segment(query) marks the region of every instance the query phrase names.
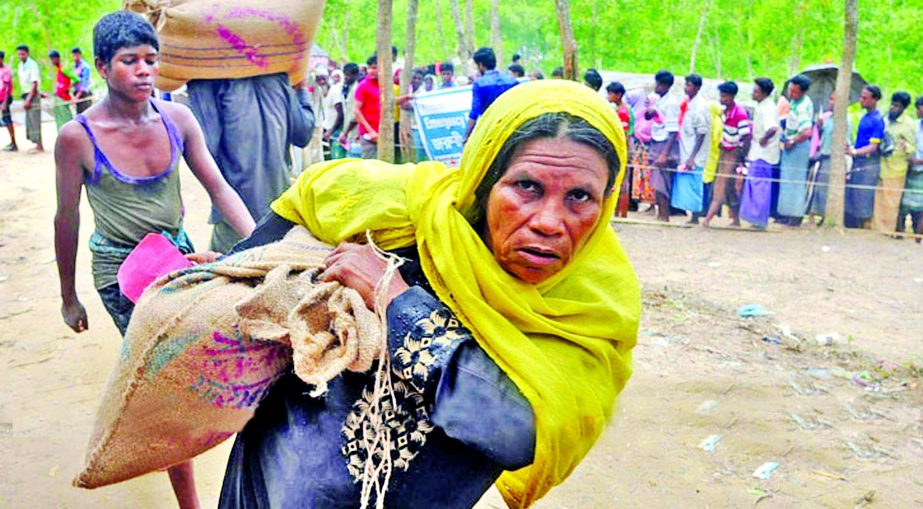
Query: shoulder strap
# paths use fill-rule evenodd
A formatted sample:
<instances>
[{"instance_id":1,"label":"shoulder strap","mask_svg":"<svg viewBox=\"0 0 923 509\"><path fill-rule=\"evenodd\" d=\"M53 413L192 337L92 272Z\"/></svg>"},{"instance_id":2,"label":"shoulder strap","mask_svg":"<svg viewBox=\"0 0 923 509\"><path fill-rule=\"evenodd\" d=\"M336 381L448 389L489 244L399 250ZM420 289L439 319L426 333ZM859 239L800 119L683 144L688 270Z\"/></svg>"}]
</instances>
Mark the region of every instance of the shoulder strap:
<instances>
[{"instance_id":1,"label":"shoulder strap","mask_svg":"<svg viewBox=\"0 0 923 509\"><path fill-rule=\"evenodd\" d=\"M100 150L95 137L84 114L79 114L75 116L75 120L81 125L87 134L94 148L94 168L92 176L88 179L87 183L94 184L98 182L100 177L102 160L105 160L105 156Z\"/></svg>"},{"instance_id":2,"label":"shoulder strap","mask_svg":"<svg viewBox=\"0 0 923 509\"><path fill-rule=\"evenodd\" d=\"M184 152L184 143L178 129L168 114L157 107L156 102L152 99L150 102L152 107L161 117L170 139L173 150L173 159L172 163L176 164L177 156Z\"/></svg>"}]
</instances>

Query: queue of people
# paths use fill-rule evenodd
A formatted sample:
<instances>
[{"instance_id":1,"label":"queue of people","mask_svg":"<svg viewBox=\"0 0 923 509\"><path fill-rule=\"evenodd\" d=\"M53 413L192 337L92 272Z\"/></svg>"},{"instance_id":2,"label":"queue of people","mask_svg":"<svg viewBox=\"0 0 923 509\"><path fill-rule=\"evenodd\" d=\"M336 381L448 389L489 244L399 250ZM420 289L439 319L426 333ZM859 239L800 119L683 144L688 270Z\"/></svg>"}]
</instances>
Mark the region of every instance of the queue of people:
<instances>
[{"instance_id":1,"label":"queue of people","mask_svg":"<svg viewBox=\"0 0 923 509\"><path fill-rule=\"evenodd\" d=\"M731 226L739 226L741 219L758 228L765 228L772 217L776 223L793 227L801 226L806 216L811 224L820 224L826 212L830 172L830 158L834 150L843 150L851 161L846 176L844 224L849 228L871 228L882 233L904 233L908 215L916 235L923 232L923 96L917 98L913 112L909 92L893 92L887 112L878 110L883 91L873 84L862 88L859 103L865 111L856 129L846 126L851 140L846 147L833 147L833 95L825 111L818 115L808 92L812 81L802 74L789 80L786 94L776 102L770 97L776 87L770 78L755 79L752 96L755 106L749 110L736 101L739 86L731 80L718 85L720 104L709 104L701 97L702 77L694 73L685 76L683 101L670 94L675 78L669 71L659 71L654 78L653 94L627 93L619 82L610 83L606 91L631 141L630 184L625 185L635 206L645 202L660 221L667 221L678 212L689 216L689 223L708 225L727 207ZM598 73L591 69L584 76L585 85L598 90L602 84ZM624 215L629 207L626 201L617 213Z\"/></svg>"},{"instance_id":2,"label":"queue of people","mask_svg":"<svg viewBox=\"0 0 923 509\"><path fill-rule=\"evenodd\" d=\"M319 122L326 126L322 131L323 159L327 160L347 157L377 158L377 143L381 113L381 90L377 55L372 55L362 64L350 62L340 67L334 62L313 68L311 80L304 84L314 98L313 104ZM451 62L439 62L411 69L408 93L401 94L400 83L401 69L397 67L392 78L395 91L395 133L399 132L402 111L413 112L413 98L422 93L468 85L472 85L472 106L465 138L469 137L480 116L495 99L525 78L525 69L518 63L511 64L505 73L499 70L495 52L490 47L481 47L473 54L473 61L478 73L472 76L456 75L456 66ZM405 117L411 122L411 136L409 140L414 150L416 163L426 159L415 116L411 114ZM397 48L392 47L392 63L399 66ZM540 71L532 71L529 80L544 78ZM396 148L400 148L400 140L396 137ZM313 162L320 160L317 155L312 155ZM397 160L401 160L400 152L396 151Z\"/></svg>"}]
</instances>

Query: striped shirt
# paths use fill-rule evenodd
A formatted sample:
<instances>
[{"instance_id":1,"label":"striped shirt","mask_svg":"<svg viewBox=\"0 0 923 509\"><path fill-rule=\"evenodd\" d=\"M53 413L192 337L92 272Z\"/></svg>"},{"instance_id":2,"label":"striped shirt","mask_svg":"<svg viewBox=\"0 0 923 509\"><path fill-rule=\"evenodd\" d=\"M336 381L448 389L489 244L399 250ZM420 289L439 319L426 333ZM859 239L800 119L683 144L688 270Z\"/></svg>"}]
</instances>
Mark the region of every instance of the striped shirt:
<instances>
[{"instance_id":1,"label":"striped shirt","mask_svg":"<svg viewBox=\"0 0 923 509\"><path fill-rule=\"evenodd\" d=\"M785 139L793 139L797 134L809 129L813 126L814 106L811 98L806 95L800 99L791 103L791 109L786 119L785 130Z\"/></svg>"},{"instance_id":2,"label":"striped shirt","mask_svg":"<svg viewBox=\"0 0 923 509\"><path fill-rule=\"evenodd\" d=\"M723 130L721 141L722 150L731 151L743 146L742 140L751 134L751 124L749 116L746 110L740 105L736 103L732 103L730 110L726 109L722 112Z\"/></svg>"}]
</instances>

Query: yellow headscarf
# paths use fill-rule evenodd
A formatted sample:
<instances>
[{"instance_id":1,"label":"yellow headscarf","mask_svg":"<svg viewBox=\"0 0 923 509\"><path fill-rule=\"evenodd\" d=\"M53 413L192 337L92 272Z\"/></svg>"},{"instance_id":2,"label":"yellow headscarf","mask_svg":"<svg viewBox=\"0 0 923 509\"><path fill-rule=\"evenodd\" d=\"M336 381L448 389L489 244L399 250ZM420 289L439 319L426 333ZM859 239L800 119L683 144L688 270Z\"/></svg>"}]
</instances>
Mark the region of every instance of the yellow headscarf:
<instances>
[{"instance_id":1,"label":"yellow headscarf","mask_svg":"<svg viewBox=\"0 0 923 509\"><path fill-rule=\"evenodd\" d=\"M631 264L609 225L626 162L625 136L621 124L608 103L584 86L564 80L543 80L522 84L504 93L483 115L464 149L460 169L450 169L436 162L397 166L377 161L343 160L314 165L301 175L297 183L271 205L280 216L305 226L317 237L329 243L361 239L368 229L383 250L417 245L424 273L440 300L450 307L488 355L509 376L530 403L536 417L536 446L534 464L514 472L504 472L496 484L510 507L527 507L565 479L583 458L604 429L617 396L631 374L631 349L635 345L640 314L639 286ZM540 284L526 284L503 270L469 222L475 191L503 144L524 122L550 112L565 112L584 119L606 136L616 148L621 166L612 195L605 200L600 217L585 244L562 271Z\"/></svg>"}]
</instances>

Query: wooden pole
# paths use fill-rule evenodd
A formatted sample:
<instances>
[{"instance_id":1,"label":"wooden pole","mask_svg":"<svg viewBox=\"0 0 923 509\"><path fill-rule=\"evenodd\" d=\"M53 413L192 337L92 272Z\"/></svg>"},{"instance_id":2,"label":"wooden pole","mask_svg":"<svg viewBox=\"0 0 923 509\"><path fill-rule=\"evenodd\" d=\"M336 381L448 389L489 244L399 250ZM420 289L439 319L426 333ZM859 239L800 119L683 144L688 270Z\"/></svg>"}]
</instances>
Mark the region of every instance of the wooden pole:
<instances>
[{"instance_id":1,"label":"wooden pole","mask_svg":"<svg viewBox=\"0 0 923 509\"><path fill-rule=\"evenodd\" d=\"M456 53L460 61L460 65L461 69L459 70L461 74L467 76L471 74L470 60L471 54L468 49L465 35L465 31L458 5L458 0L450 0L450 8L454 23L457 41Z\"/></svg>"},{"instance_id":2,"label":"wooden pole","mask_svg":"<svg viewBox=\"0 0 923 509\"><path fill-rule=\"evenodd\" d=\"M834 124L831 157L831 172L829 183L825 221L827 225L840 228L843 224L846 160L845 148L847 141L847 111L849 104L849 95L856 49L856 45L858 29L858 17L857 0L845 0L844 41L841 63L838 71L835 89L835 101L833 117Z\"/></svg>"},{"instance_id":3,"label":"wooden pole","mask_svg":"<svg viewBox=\"0 0 923 509\"><path fill-rule=\"evenodd\" d=\"M378 0L377 25L377 44L378 76L380 92L381 109L377 149L379 159L388 162L394 162L394 105L395 101L392 77L392 58L391 54L392 38L392 0Z\"/></svg>"},{"instance_id":4,"label":"wooden pole","mask_svg":"<svg viewBox=\"0 0 923 509\"><path fill-rule=\"evenodd\" d=\"M405 63L400 79L401 89L401 95L406 95L411 92L411 81L414 63L416 39L416 25L418 14L418 0L408 0L408 11L406 27L405 49L404 53ZM400 142L403 162L415 162L415 147L413 146L411 130L413 111L401 108L400 123Z\"/></svg>"},{"instance_id":5,"label":"wooden pole","mask_svg":"<svg viewBox=\"0 0 923 509\"><path fill-rule=\"evenodd\" d=\"M689 73L695 72L695 64L697 52L707 20L707 13L710 0L705 0L702 8L696 37L691 51L690 60L690 68Z\"/></svg>"},{"instance_id":6,"label":"wooden pole","mask_svg":"<svg viewBox=\"0 0 923 509\"><path fill-rule=\"evenodd\" d=\"M501 21L499 11L499 0L492 0L491 21L491 44L494 50L498 63L498 67L502 67L505 63L503 49L503 44L501 32Z\"/></svg>"},{"instance_id":7,"label":"wooden pole","mask_svg":"<svg viewBox=\"0 0 923 509\"><path fill-rule=\"evenodd\" d=\"M577 44L574 35L569 10L569 0L555 0L559 28L562 44L564 79L574 80L578 80Z\"/></svg>"}]
</instances>

